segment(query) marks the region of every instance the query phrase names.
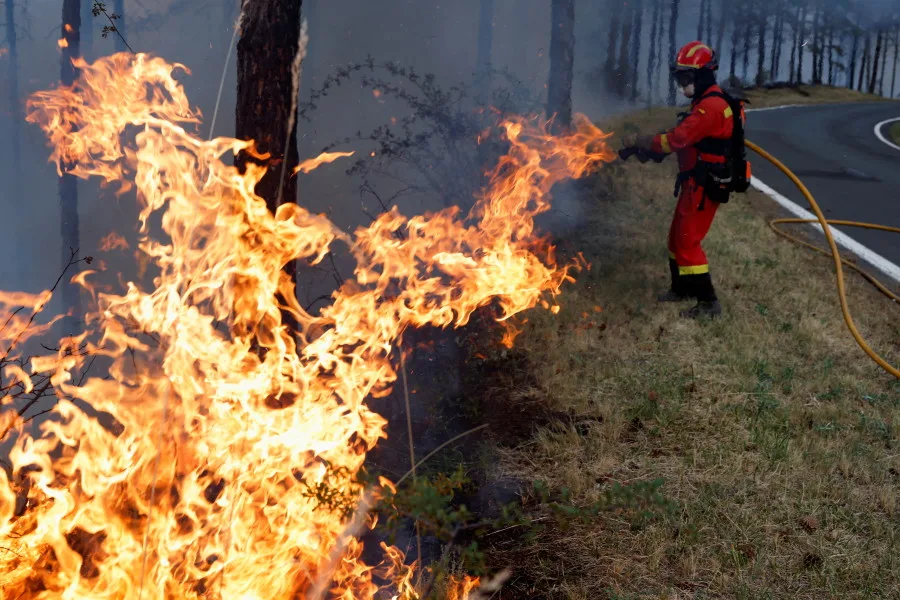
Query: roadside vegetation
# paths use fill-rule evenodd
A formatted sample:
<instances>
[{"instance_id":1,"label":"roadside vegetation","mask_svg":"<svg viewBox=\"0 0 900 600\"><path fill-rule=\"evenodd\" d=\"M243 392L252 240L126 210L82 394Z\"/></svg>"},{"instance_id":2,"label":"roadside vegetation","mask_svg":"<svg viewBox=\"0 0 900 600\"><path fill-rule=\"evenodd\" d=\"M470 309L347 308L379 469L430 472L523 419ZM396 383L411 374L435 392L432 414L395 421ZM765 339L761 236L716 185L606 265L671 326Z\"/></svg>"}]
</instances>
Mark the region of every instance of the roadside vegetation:
<instances>
[{"instance_id":1,"label":"roadside vegetation","mask_svg":"<svg viewBox=\"0 0 900 600\"><path fill-rule=\"evenodd\" d=\"M625 598L887 598L900 596L900 450L900 383L881 371L856 345L842 322L831 261L779 238L766 224L777 212L769 199L753 190L722 207L706 244L725 315L714 322L679 320L677 307L656 304L654 294L668 286L665 239L673 206L674 160L663 164L613 163L594 180L594 199L584 226L561 244L563 253L582 251L593 267L565 289L559 315L532 310L514 349L472 359L487 365L475 402L493 415L490 475L494 481L545 482L551 490L564 490L574 506L588 506L614 488L652 482L669 509L644 520L612 509L565 527L546 526L537 537L516 528L485 539L490 564L516 568L500 598L620 599ZM861 332L893 365L900 362L898 310L861 278L848 274L848 297ZM865 99L854 91L816 88L750 91L754 106ZM605 125L618 133L633 129L651 130L671 123L674 108L638 112ZM535 494L524 492L526 506Z\"/></svg>"},{"instance_id":2,"label":"roadside vegetation","mask_svg":"<svg viewBox=\"0 0 900 600\"><path fill-rule=\"evenodd\" d=\"M900 144L900 121L891 124L888 130L888 135L891 140L896 144Z\"/></svg>"}]
</instances>

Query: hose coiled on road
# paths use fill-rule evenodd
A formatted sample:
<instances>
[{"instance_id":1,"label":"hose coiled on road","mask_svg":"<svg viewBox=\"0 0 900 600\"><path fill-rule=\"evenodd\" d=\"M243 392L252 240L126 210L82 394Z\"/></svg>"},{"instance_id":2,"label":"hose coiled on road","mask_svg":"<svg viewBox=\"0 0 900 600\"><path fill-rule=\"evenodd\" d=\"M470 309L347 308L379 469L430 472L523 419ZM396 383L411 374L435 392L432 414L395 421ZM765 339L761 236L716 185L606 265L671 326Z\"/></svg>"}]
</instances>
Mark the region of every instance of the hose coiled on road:
<instances>
[{"instance_id":1,"label":"hose coiled on road","mask_svg":"<svg viewBox=\"0 0 900 600\"><path fill-rule=\"evenodd\" d=\"M900 380L900 370L889 363L871 348L859 332L851 315L846 297L843 270L843 264L858 272L884 294L895 302L900 302L900 297L885 286L872 275L841 256L831 233L830 226L837 225L866 228L896 233L900 233L900 228L870 223L841 220L827 220L813 196L799 178L788 168L773 156L749 140L745 140L746 147L755 152L775 166L789 178L804 196L818 219L781 218L772 220L768 223L778 235L823 254L832 256L834 262L839 300L844 320L851 334L862 350L884 370ZM800 223L818 223L822 228L830 250L825 250L785 232L778 228L778 224L797 224Z\"/></svg>"}]
</instances>

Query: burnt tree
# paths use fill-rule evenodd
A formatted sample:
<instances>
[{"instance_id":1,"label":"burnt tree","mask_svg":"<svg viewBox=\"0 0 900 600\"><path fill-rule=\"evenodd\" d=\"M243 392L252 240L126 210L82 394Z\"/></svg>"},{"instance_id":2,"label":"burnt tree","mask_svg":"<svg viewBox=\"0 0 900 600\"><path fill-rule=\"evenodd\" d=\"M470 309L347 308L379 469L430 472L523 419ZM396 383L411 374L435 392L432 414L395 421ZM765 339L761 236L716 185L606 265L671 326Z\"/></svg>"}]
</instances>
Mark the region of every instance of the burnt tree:
<instances>
[{"instance_id":1,"label":"burnt tree","mask_svg":"<svg viewBox=\"0 0 900 600\"><path fill-rule=\"evenodd\" d=\"M572 100L571 95L574 66L574 49L575 41L574 30L575 0L552 0L551 15L550 62L546 111L548 117L555 115L554 125L558 130L570 128L572 120Z\"/></svg>"},{"instance_id":2,"label":"burnt tree","mask_svg":"<svg viewBox=\"0 0 900 600\"><path fill-rule=\"evenodd\" d=\"M61 255L63 269L69 265L72 255L80 249L77 177L67 172L73 165L61 164L62 173L58 179L58 186L60 210ZM78 71L72 61L80 56L80 52L81 0L63 0L62 9L60 76L61 85L68 87L73 85L78 75ZM74 316L80 316L81 309L79 289L69 281L63 283L61 292L64 309Z\"/></svg>"},{"instance_id":3,"label":"burnt tree","mask_svg":"<svg viewBox=\"0 0 900 600\"><path fill-rule=\"evenodd\" d=\"M117 52L122 52L127 50L127 46L125 41L126 37L125 11L124 6L124 0L115 0L113 11L116 17L115 22L115 27L118 33L115 37L115 48Z\"/></svg>"},{"instance_id":4,"label":"burnt tree","mask_svg":"<svg viewBox=\"0 0 900 600\"><path fill-rule=\"evenodd\" d=\"M257 152L269 154L268 164L281 166L286 161L286 168L271 168L256 186L256 194L265 199L268 207L274 212L281 204L296 201L296 180L292 175L293 169L299 162L296 146L296 123L291 114L293 90L292 66L298 50L301 2L289 0L243 0L244 15L237 50L236 135L238 139L255 141ZM235 156L235 163L242 171L248 163L265 164L244 151ZM293 120L292 131L285 130Z\"/></svg>"},{"instance_id":5,"label":"burnt tree","mask_svg":"<svg viewBox=\"0 0 900 600\"><path fill-rule=\"evenodd\" d=\"M248 164L266 164L270 167L255 188L255 193L266 201L268 208L274 212L280 205L296 201L297 190L296 179L292 174L299 161L297 145L297 130L294 109L295 92L292 71L294 61L298 51L301 25L301 0L242 0L243 16L237 55L236 138L244 140L254 140L257 152L268 154L269 158L265 162L246 152L239 152L235 158L235 164L242 172ZM294 264L290 262L284 269L293 281L296 271ZM282 317L289 326L295 325L286 312Z\"/></svg>"},{"instance_id":6,"label":"burnt tree","mask_svg":"<svg viewBox=\"0 0 900 600\"><path fill-rule=\"evenodd\" d=\"M669 62L674 63L678 51L676 34L677 32L677 25L679 14L679 6L680 0L671 0L671 9L669 25ZM674 78L669 77L668 103L673 107L676 103L676 90Z\"/></svg>"},{"instance_id":7,"label":"burnt tree","mask_svg":"<svg viewBox=\"0 0 900 600\"><path fill-rule=\"evenodd\" d=\"M494 0L481 0L478 33L476 64L476 76L478 83L478 101L483 104L490 101L490 75L492 67L493 26L494 10Z\"/></svg>"},{"instance_id":8,"label":"burnt tree","mask_svg":"<svg viewBox=\"0 0 900 600\"><path fill-rule=\"evenodd\" d=\"M878 93L880 96L884 96L884 85L885 73L887 66L887 58L889 42L886 29L882 31L883 38L882 61L879 70L879 74Z\"/></svg>"}]
</instances>

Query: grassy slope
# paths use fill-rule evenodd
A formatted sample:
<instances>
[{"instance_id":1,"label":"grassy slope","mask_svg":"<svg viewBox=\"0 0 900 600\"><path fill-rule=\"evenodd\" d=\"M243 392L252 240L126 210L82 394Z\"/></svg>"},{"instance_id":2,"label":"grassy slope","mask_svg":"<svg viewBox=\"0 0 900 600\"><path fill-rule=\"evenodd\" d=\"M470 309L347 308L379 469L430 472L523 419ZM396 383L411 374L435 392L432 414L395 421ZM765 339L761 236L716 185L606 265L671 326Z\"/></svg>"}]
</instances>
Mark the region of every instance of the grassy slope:
<instances>
[{"instance_id":1,"label":"grassy slope","mask_svg":"<svg viewBox=\"0 0 900 600\"><path fill-rule=\"evenodd\" d=\"M896 433L900 422L900 384L867 359L846 331L839 312L830 261L776 237L762 217L773 209L767 199L754 191L722 207L706 244L726 317L714 322L689 322L677 318L678 307L655 304L654 293L667 287L665 238L674 201L672 194L673 160L662 165L619 164L608 167L598 180L596 204L585 227L567 243L583 251L594 267L565 289L559 316L535 310L516 344L525 359L513 390L504 381L496 390L520 403L543 402L573 418L541 428L519 445L500 449L499 474L571 488L576 502L589 502L613 483L665 478L663 493L680 505L675 517L634 528L614 514L564 532L551 530L538 541L494 548L493 562L520 565L502 598L526 598L525 580L544 598L684 598L699 592L706 598L884 598L900 596L900 452ZM900 332L897 310L858 277L848 276L848 294L861 332L894 364L900 362ZM660 109L631 116L630 125L652 130L671 121L673 110ZM756 94L755 106L792 102L791 91ZM817 101L853 99L842 91L812 90Z\"/></svg>"}]
</instances>

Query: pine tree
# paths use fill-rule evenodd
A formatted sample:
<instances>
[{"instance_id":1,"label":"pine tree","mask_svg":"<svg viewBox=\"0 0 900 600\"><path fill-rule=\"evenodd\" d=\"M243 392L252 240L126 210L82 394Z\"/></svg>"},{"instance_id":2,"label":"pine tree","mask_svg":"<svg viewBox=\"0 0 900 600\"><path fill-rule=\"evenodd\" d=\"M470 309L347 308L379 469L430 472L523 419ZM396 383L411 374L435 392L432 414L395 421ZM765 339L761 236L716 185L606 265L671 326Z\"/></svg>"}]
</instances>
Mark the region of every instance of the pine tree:
<instances>
[{"instance_id":1,"label":"pine tree","mask_svg":"<svg viewBox=\"0 0 900 600\"><path fill-rule=\"evenodd\" d=\"M572 109L572 102L571 95L574 67L574 24L575 4L574 0L552 0L551 12L550 70L548 84L548 98L546 110L548 117L556 115L554 123L558 129L565 129L571 127Z\"/></svg>"}]
</instances>

